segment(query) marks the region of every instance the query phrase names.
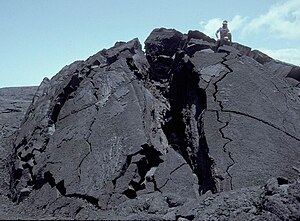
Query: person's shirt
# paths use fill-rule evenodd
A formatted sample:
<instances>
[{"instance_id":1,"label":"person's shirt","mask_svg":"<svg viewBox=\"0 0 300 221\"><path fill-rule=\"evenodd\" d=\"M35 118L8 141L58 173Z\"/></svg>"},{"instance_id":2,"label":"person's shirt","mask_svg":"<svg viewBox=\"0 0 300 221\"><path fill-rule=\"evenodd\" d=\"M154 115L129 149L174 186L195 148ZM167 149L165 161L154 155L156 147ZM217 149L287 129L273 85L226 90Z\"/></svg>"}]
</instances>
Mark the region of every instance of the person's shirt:
<instances>
[{"instance_id":1,"label":"person's shirt","mask_svg":"<svg viewBox=\"0 0 300 221\"><path fill-rule=\"evenodd\" d=\"M230 29L229 31L228 27L223 28L225 27L221 27L217 30L216 35L220 32L220 39L222 39L228 35L229 32L230 34Z\"/></svg>"}]
</instances>

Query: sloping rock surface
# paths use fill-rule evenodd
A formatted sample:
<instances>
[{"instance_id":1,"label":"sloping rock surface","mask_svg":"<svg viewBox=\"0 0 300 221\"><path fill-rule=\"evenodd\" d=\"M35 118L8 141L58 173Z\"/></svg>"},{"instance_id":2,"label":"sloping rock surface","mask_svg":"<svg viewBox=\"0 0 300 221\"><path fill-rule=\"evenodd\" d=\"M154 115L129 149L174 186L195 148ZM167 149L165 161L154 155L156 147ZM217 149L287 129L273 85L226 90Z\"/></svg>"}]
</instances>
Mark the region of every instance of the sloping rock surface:
<instances>
[{"instance_id":1,"label":"sloping rock surface","mask_svg":"<svg viewBox=\"0 0 300 221\"><path fill-rule=\"evenodd\" d=\"M1 181L0 188L0 215L1 219L9 219L12 217L17 217L16 213L14 211L14 206L8 196L9 192L9 183L10 177L8 164L9 162L9 156L11 152L12 140L13 135L15 131L19 129L21 123L25 115L27 109L30 105L35 94L37 87L19 87L17 88L1 88L0 91L0 142L0 177ZM17 218L22 218L20 216Z\"/></svg>"},{"instance_id":2,"label":"sloping rock surface","mask_svg":"<svg viewBox=\"0 0 300 221\"><path fill-rule=\"evenodd\" d=\"M300 133L299 67L277 61L260 52L236 43L231 46L222 46L217 54L213 50L215 41L195 30L185 34L172 29L161 28L153 31L145 42L145 53L137 38L127 43L119 42L109 50L103 50L84 61L78 61L65 67L50 80L46 79L40 85L22 123L13 140L10 162L10 196L19 214L39 218L102 219L231 220L299 220L299 201Z\"/></svg>"}]
</instances>

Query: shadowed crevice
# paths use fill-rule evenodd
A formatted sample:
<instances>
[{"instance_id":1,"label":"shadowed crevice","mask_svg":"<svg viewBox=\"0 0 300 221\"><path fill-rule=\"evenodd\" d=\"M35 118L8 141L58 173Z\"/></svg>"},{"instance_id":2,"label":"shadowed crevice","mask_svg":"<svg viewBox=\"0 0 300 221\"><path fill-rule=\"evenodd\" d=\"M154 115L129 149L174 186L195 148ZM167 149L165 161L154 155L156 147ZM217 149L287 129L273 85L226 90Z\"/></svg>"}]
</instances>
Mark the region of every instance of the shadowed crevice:
<instances>
[{"instance_id":1,"label":"shadowed crevice","mask_svg":"<svg viewBox=\"0 0 300 221\"><path fill-rule=\"evenodd\" d=\"M170 111L165 115L166 122L163 126L163 130L168 140L170 146L183 157L192 170L198 177L199 193L204 193L209 190L216 193L216 185L213 176L213 160L209 155L209 149L206 141L203 118L207 106L206 91L198 87L199 77L193 70L193 66L189 61L185 61L180 53L177 64L177 61L172 71L172 80L170 83L170 91L166 96L170 103Z\"/></svg>"}]
</instances>

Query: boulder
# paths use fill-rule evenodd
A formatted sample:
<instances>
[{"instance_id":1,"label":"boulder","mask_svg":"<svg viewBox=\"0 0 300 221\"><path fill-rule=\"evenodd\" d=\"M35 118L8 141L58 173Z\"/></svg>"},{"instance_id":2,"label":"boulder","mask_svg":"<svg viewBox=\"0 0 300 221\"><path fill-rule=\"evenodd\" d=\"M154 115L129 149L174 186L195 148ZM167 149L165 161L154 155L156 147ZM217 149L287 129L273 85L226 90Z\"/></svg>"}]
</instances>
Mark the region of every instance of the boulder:
<instances>
[{"instance_id":1,"label":"boulder","mask_svg":"<svg viewBox=\"0 0 300 221\"><path fill-rule=\"evenodd\" d=\"M0 190L17 204L13 210L12 202L5 201L6 208L1 211L3 217L18 218L25 214L38 219L136 219L197 220L299 220L298 188L300 141L300 97L288 79L297 81L298 67L278 62L266 55L238 44L222 46L218 54L212 51L214 40L195 30L185 35L173 29L154 29L145 42L145 53L137 38L127 42L117 42L112 48L103 50L83 61L78 61L66 66L50 80L45 79L36 90L30 105L14 109L9 114L18 113L20 118L25 116L19 130L11 130L10 145L6 150L11 150L9 158L10 182ZM8 119L1 116L1 122Z\"/></svg>"}]
</instances>

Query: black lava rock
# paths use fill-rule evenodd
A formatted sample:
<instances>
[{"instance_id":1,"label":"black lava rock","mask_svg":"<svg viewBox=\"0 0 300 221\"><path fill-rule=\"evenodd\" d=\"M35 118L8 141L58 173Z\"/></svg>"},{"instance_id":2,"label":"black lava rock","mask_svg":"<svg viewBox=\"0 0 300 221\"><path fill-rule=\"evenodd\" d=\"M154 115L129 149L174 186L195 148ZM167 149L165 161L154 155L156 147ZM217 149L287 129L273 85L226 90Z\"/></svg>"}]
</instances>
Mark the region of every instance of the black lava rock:
<instances>
[{"instance_id":1,"label":"black lava rock","mask_svg":"<svg viewBox=\"0 0 300 221\"><path fill-rule=\"evenodd\" d=\"M13 219L18 218L97 219L222 220L296 220L300 218L299 197L300 119L300 109L299 84L291 83L290 78L299 82L299 67L276 61L262 53L237 43L220 47L218 54L213 51L215 41L199 31L191 31L185 35L173 29L160 28L153 31L145 42L145 53L137 38L127 42L117 42L114 47L101 51L84 61L77 61L65 67L50 80L45 79L38 88L10 90L9 93L24 94L8 105L4 89L0 89L2 111L0 121L2 125L11 123L11 128L5 125L2 134L9 134L1 156L7 158L10 178L1 188L3 207L0 211L0 216ZM29 107L28 98L32 101ZM11 120L7 116L18 119ZM9 198L3 196L9 194Z\"/></svg>"}]
</instances>

